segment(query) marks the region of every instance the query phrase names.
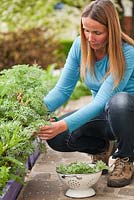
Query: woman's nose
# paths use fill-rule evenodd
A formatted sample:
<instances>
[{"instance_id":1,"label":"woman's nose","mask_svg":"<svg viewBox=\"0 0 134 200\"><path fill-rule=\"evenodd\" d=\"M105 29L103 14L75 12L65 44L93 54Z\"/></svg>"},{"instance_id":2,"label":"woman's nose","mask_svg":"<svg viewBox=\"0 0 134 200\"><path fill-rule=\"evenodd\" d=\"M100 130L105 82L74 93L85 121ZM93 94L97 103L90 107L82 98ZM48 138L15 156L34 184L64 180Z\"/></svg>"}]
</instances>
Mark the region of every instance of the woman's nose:
<instances>
[{"instance_id":1,"label":"woman's nose","mask_svg":"<svg viewBox=\"0 0 134 200\"><path fill-rule=\"evenodd\" d=\"M88 41L90 42L94 41L94 37L93 33L89 32L91 33L88 33Z\"/></svg>"}]
</instances>

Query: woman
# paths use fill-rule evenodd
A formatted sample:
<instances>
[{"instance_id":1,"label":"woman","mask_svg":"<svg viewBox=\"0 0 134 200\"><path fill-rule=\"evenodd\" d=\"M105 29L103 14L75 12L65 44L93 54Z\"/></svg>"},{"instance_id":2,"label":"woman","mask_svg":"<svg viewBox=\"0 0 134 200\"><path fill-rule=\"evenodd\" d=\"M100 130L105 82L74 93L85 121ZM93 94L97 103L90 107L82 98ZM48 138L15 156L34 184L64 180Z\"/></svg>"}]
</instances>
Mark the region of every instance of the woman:
<instances>
[{"instance_id":1,"label":"woman","mask_svg":"<svg viewBox=\"0 0 134 200\"><path fill-rule=\"evenodd\" d=\"M44 103L50 112L54 111L67 101L72 93L81 75L87 87L92 91L93 101L78 110L61 117L58 121L51 120L52 122L50 126L49 125L41 127L39 133L39 137L47 141L51 148L58 151L69 152L77 151L91 154L96 155L110 156L112 153L115 159L115 166L112 173L108 177L108 186L115 187L121 187L130 184L133 175L134 147L134 129L133 125L134 121L134 41L124 33L123 33L121 29L117 12L112 2L108 0L97 0L90 3L84 10L81 17L81 30L80 37L76 38L70 50L61 76L57 84L48 94L44 99ZM111 145L113 140L116 140L118 145L115 154L112 151L115 146ZM105 160L108 164L108 158L103 156L102 160Z\"/></svg>"}]
</instances>

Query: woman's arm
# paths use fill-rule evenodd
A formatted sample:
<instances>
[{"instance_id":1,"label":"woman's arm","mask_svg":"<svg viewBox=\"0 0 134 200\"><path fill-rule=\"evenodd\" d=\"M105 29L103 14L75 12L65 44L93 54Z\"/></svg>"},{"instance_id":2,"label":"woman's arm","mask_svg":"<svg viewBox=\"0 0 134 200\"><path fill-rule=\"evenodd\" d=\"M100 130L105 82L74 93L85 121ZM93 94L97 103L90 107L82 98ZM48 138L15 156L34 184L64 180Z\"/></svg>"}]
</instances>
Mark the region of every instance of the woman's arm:
<instances>
[{"instance_id":1,"label":"woman's arm","mask_svg":"<svg viewBox=\"0 0 134 200\"><path fill-rule=\"evenodd\" d=\"M132 46L127 46L124 51L124 53L126 60L126 71L122 80L118 86L114 89L113 79L112 75L108 75L110 76L104 81L92 102L86 105L80 109L76 112L69 116L65 118L64 119L67 124L69 131L71 132L80 127L84 124L91 120L100 114L104 109L106 104L110 99L110 98L118 92L124 91L134 93L134 49Z\"/></svg>"},{"instance_id":2,"label":"woman's arm","mask_svg":"<svg viewBox=\"0 0 134 200\"><path fill-rule=\"evenodd\" d=\"M129 92L127 88L129 88L130 92L134 92L134 86L133 88L134 82L134 61L133 63L134 58L133 57L134 53L134 49L131 49L125 52L126 62L126 71L122 80L118 87L114 88L113 80L112 75L109 75L100 88L93 101L67 117L66 117L60 121L56 122L52 122L52 125L49 126L44 129L43 126L40 130L39 136L43 139L50 139L54 137L64 131L68 129L70 133L83 125L97 116L102 112L105 107L106 104L112 96L118 92L124 91Z\"/></svg>"},{"instance_id":3,"label":"woman's arm","mask_svg":"<svg viewBox=\"0 0 134 200\"><path fill-rule=\"evenodd\" d=\"M78 36L74 42L69 52L66 62L59 80L55 87L50 91L46 97L44 97L44 103L48 108L49 111L53 111L55 110L62 105L68 100L74 89L78 80L79 80L80 76L80 39Z\"/></svg>"}]
</instances>

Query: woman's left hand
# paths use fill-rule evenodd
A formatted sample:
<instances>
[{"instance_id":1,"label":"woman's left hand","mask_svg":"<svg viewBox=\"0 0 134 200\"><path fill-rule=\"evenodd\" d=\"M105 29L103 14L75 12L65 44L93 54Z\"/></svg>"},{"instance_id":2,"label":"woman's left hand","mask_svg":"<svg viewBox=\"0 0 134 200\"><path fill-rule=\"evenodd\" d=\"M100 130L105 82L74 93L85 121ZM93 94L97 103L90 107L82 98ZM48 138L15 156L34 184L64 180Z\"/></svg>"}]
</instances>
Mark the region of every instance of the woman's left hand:
<instances>
[{"instance_id":1,"label":"woman's left hand","mask_svg":"<svg viewBox=\"0 0 134 200\"><path fill-rule=\"evenodd\" d=\"M44 140L48 140L53 138L57 135L67 130L68 128L66 122L64 120L60 120L62 121L53 122L52 121L50 125L46 125L41 127L40 128L38 135L40 139Z\"/></svg>"}]
</instances>

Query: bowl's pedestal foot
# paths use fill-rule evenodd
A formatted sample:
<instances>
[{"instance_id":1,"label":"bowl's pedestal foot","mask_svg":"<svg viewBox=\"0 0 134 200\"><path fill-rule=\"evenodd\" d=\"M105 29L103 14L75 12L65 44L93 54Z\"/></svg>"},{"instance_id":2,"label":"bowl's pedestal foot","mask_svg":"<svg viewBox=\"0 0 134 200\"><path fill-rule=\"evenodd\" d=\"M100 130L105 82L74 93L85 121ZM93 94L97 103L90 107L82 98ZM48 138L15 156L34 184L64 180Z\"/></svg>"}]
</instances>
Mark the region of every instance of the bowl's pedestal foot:
<instances>
[{"instance_id":1,"label":"bowl's pedestal foot","mask_svg":"<svg viewBox=\"0 0 134 200\"><path fill-rule=\"evenodd\" d=\"M93 188L89 188L85 190L78 190L72 189L68 189L66 193L65 194L66 196L74 198L82 198L94 196L96 194L94 189Z\"/></svg>"}]
</instances>

